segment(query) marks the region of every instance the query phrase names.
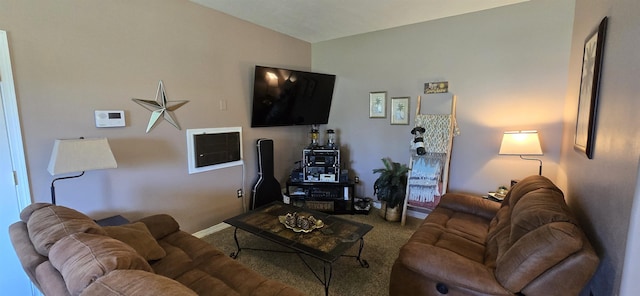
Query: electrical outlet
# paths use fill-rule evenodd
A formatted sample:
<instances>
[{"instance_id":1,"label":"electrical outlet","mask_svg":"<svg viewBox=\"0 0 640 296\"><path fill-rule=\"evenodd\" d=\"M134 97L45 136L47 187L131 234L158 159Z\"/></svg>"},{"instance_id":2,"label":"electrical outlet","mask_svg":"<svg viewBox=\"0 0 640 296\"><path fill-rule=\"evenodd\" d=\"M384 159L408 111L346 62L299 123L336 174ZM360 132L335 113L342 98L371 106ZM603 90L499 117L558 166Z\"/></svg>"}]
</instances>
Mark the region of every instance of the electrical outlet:
<instances>
[{"instance_id":1,"label":"electrical outlet","mask_svg":"<svg viewBox=\"0 0 640 296\"><path fill-rule=\"evenodd\" d=\"M237 192L237 197L239 198L243 197L243 191L242 189L238 189Z\"/></svg>"}]
</instances>

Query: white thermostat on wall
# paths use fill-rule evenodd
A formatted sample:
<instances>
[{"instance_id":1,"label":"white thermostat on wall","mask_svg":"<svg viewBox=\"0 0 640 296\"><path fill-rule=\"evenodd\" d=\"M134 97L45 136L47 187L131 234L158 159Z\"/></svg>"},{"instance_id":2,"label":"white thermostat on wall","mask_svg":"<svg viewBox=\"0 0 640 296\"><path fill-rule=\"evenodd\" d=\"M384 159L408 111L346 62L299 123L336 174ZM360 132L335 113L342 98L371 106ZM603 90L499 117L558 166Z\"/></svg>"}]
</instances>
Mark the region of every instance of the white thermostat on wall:
<instances>
[{"instance_id":1,"label":"white thermostat on wall","mask_svg":"<svg viewBox=\"0 0 640 296\"><path fill-rule=\"evenodd\" d=\"M125 116L123 110L95 110L95 119L96 127L100 128L107 127L125 127Z\"/></svg>"}]
</instances>

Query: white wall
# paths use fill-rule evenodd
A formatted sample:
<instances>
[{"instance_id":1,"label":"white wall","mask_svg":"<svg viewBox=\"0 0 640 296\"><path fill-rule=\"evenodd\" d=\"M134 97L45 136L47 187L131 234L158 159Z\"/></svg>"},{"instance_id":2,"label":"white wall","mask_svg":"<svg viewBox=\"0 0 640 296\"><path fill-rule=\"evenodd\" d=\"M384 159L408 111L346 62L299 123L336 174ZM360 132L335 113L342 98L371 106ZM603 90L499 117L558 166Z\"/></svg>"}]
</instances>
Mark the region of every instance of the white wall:
<instances>
[{"instance_id":1,"label":"white wall","mask_svg":"<svg viewBox=\"0 0 640 296\"><path fill-rule=\"evenodd\" d=\"M338 130L339 141L347 151L348 164L362 181L359 191L372 197L373 169L383 166L380 159L387 156L399 162L408 163L411 125L390 125L389 119L368 119L369 91L388 91L388 97L411 96L411 121L414 117L417 95L422 95L422 113L448 112L446 97L422 94L423 84L430 81L447 80L451 92L458 96L457 112L461 135L455 138L451 166L450 189L483 193L509 183L512 178L522 178L538 172L538 163L509 156L499 156L498 151L503 131L518 129L539 129L544 154L544 175L555 180L561 145L564 99L574 5L572 1L553 1L547 0L529 2L397 28L312 44L312 63L314 70L337 74L336 99L332 108L330 126Z\"/></svg>"}]
</instances>

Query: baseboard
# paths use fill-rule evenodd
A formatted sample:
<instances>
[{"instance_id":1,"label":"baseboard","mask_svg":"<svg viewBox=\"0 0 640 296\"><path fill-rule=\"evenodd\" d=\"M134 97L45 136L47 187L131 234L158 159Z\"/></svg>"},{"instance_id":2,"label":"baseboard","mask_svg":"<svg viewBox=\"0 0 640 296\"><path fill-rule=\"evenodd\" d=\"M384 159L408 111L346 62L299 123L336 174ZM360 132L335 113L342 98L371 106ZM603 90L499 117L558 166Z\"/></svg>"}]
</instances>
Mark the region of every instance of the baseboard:
<instances>
[{"instance_id":1,"label":"baseboard","mask_svg":"<svg viewBox=\"0 0 640 296\"><path fill-rule=\"evenodd\" d=\"M223 222L202 230L192 234L196 237L201 238L206 236L212 234L230 227L230 225L226 223Z\"/></svg>"}]
</instances>

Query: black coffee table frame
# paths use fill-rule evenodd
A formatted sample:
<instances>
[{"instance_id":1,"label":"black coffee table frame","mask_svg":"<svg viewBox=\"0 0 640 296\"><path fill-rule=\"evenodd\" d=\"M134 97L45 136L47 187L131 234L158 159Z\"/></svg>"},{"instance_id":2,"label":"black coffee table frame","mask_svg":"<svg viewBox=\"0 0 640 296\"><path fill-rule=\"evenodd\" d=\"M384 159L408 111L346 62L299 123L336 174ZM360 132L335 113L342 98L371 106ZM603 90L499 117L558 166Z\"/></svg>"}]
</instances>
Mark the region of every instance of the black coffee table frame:
<instances>
[{"instance_id":1,"label":"black coffee table frame","mask_svg":"<svg viewBox=\"0 0 640 296\"><path fill-rule=\"evenodd\" d=\"M236 259L242 250L252 250L296 254L324 287L325 295L328 295L329 288L333 274L333 262L342 257L348 257L355 258L361 267L369 268L368 262L361 257L364 246L364 240L363 236L371 230L372 226L340 218L323 213L296 207L278 202L274 202L244 214L223 221L235 227L234 235L237 251L230 254L232 258ZM278 220L278 216L294 211L304 215L311 215L325 222L325 226L310 233L295 233L291 230L285 228ZM290 249L291 251L281 250L241 247L237 235L239 229L240 229ZM319 236L333 242L330 246L335 246L327 251L321 250L315 246L309 245L305 238L310 236ZM305 256L320 260L323 264L323 269L321 275L305 260ZM358 240L359 246L357 255L343 254ZM322 249L328 249L325 244Z\"/></svg>"}]
</instances>

